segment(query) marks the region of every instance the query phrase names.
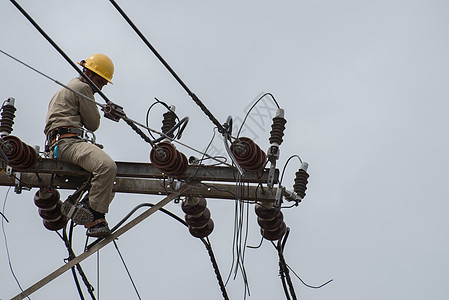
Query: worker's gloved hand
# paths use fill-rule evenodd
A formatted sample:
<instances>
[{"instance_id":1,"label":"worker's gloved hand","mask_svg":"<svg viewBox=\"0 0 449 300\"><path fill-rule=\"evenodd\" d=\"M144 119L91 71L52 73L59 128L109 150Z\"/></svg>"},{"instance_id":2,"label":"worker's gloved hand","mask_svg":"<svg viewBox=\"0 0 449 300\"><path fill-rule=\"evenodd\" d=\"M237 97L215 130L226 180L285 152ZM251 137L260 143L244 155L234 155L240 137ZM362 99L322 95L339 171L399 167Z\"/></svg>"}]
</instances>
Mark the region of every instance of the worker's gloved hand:
<instances>
[{"instance_id":1,"label":"worker's gloved hand","mask_svg":"<svg viewBox=\"0 0 449 300\"><path fill-rule=\"evenodd\" d=\"M104 116L107 118L117 122L122 118L124 118L127 116L126 115L122 107L110 101L102 107L102 111L104 112Z\"/></svg>"}]
</instances>

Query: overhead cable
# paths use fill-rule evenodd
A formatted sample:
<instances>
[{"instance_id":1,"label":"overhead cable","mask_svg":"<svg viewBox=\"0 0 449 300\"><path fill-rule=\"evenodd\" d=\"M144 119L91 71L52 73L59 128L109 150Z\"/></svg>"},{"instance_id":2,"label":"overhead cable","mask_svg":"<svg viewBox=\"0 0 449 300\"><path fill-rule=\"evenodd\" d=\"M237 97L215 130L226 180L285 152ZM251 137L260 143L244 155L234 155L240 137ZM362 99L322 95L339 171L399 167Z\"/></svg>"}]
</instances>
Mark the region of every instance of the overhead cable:
<instances>
[{"instance_id":1,"label":"overhead cable","mask_svg":"<svg viewBox=\"0 0 449 300\"><path fill-rule=\"evenodd\" d=\"M208 117L217 128L219 132L223 134L225 131L225 129L207 108L201 101L187 86L164 59L153 46L126 14L114 0L110 0L111 3L117 10L142 40L167 69L184 89L193 100Z\"/></svg>"},{"instance_id":2,"label":"overhead cable","mask_svg":"<svg viewBox=\"0 0 449 300\"><path fill-rule=\"evenodd\" d=\"M215 272L224 300L229 300L226 290L225 285L222 278L214 255L210 241L203 238L201 240L205 246L208 251L209 256ZM111 229L112 233L116 231L121 226L139 209L143 207L152 207L156 205L149 203L141 203L135 207ZM169 216L173 218L188 228L187 222L175 214L161 207L159 210ZM86 247L86 251L91 248L102 239L97 239Z\"/></svg>"},{"instance_id":3,"label":"overhead cable","mask_svg":"<svg viewBox=\"0 0 449 300\"><path fill-rule=\"evenodd\" d=\"M89 84L105 101L107 103L111 102L102 92L92 81L88 76L84 74L82 70L79 69L76 65L54 41L48 36L45 32L32 18L15 0L10 0L13 4L30 22L44 37L64 58Z\"/></svg>"}]
</instances>

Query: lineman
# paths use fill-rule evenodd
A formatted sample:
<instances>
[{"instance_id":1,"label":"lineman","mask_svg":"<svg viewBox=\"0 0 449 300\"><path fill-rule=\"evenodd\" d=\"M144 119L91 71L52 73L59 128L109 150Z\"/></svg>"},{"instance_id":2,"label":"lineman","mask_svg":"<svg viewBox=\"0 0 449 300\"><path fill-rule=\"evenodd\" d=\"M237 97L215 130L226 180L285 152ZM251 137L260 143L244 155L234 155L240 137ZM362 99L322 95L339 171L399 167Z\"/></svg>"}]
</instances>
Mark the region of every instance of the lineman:
<instances>
[{"instance_id":1,"label":"lineman","mask_svg":"<svg viewBox=\"0 0 449 300\"><path fill-rule=\"evenodd\" d=\"M75 164L92 173L92 177L88 200L76 207L66 199L62 206L62 211L66 216L70 214L74 222L87 227L87 236L104 237L111 233L105 219L105 215L114 196L112 190L117 170L115 162L98 146L82 139L84 130L93 131L97 130L100 124L100 113L95 103L84 98L65 88L61 88L53 97L49 105L44 132L50 149L54 157L66 162ZM95 54L79 63L83 68L84 74L101 90L108 82L112 84L111 80L114 70L113 62L104 54ZM67 86L93 100L95 91L82 76L72 79Z\"/></svg>"}]
</instances>

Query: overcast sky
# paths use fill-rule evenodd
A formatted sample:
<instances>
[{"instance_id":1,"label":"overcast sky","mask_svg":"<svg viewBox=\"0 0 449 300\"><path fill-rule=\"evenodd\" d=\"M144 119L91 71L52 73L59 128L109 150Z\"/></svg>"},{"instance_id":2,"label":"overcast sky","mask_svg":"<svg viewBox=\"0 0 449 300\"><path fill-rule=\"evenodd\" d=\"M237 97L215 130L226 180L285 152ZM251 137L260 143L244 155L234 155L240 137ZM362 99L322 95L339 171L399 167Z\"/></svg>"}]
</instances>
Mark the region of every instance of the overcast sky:
<instances>
[{"instance_id":1,"label":"overcast sky","mask_svg":"<svg viewBox=\"0 0 449 300\"><path fill-rule=\"evenodd\" d=\"M230 115L241 120L254 100L264 92L271 92L285 111L287 126L278 167L282 168L289 157L296 154L309 163L309 186L306 197L300 206L284 211L285 220L291 231L285 250L286 263L308 284L318 285L330 279L335 280L321 289L313 290L304 286L292 274L297 298L310 300L349 299L446 299L449 291L446 281L449 274L449 212L448 191L449 143L447 138L449 99L449 2L441 0L313 1L236 1L117 1L177 73L222 123ZM106 53L115 63L114 83L102 89L110 99L122 105L129 117L144 123L146 111L156 97L177 107L178 115L191 118L182 142L204 151L213 133L213 125L137 36L108 1L59 1L42 0L18 2L75 62L95 53ZM183 226L162 214L156 214L117 241L143 299L222 299L207 252L202 243L188 234ZM64 245L56 234L45 229L32 201L36 189L16 196L11 190L4 205L8 188L1 187L0 202L9 223L4 222L11 263L24 290L62 265L67 255ZM44 146L43 131L48 102L59 86L0 53L0 101L14 96L17 109L13 134L29 144ZM0 48L61 82L66 82L78 75L8 0L0 2ZM285 299L278 275L278 256L272 245L266 240L259 250L247 249L245 263L251 295L248 299ZM124 123L103 119L97 134L98 141L116 161L148 162L149 146ZM234 214L234 201L210 199L208 203L216 227L210 237L222 275L226 278L231 267ZM114 246L110 245L100 251L100 299L137 299ZM71 273L66 273L32 295L31 299L79 299ZM265 150L268 146L272 110L261 107L248 122L244 134L254 139ZM116 195L107 218L113 225L139 203L159 201L160 196ZM0 241L0 299L9 299L20 292L9 268L4 236ZM261 238L252 206L249 221L248 245L257 245ZM240 274L226 286L231 299L243 299L243 282ZM97 255L82 263L90 282L97 288ZM291 189L299 163L292 159L287 168L283 183ZM162 108L155 108L151 115L150 127L160 129ZM84 228L76 228L76 250L79 254L84 244ZM215 151L225 153L221 139L218 135L213 144ZM179 204L169 204L167 208L183 217ZM179 147L187 155L195 154L191 150ZM267 98L264 107L275 107ZM64 198L70 191L60 191Z\"/></svg>"}]
</instances>

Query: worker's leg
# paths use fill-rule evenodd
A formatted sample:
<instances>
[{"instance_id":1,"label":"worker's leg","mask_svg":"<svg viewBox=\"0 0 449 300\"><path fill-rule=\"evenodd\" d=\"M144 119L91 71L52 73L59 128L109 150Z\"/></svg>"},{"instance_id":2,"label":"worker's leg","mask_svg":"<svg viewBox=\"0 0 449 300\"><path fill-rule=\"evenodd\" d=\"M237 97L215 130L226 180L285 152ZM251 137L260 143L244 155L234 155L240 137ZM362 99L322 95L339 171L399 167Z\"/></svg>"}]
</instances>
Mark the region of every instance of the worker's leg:
<instances>
[{"instance_id":1,"label":"worker's leg","mask_svg":"<svg viewBox=\"0 0 449 300\"><path fill-rule=\"evenodd\" d=\"M92 173L93 177L91 181L91 188L89 194L89 203L92 209L101 213L107 213L108 211L109 205L112 200L114 195L112 191L116 175L117 169L115 162L100 148L90 143L72 139L65 139L60 141L59 146L59 156L62 161L73 163Z\"/></svg>"}]
</instances>

